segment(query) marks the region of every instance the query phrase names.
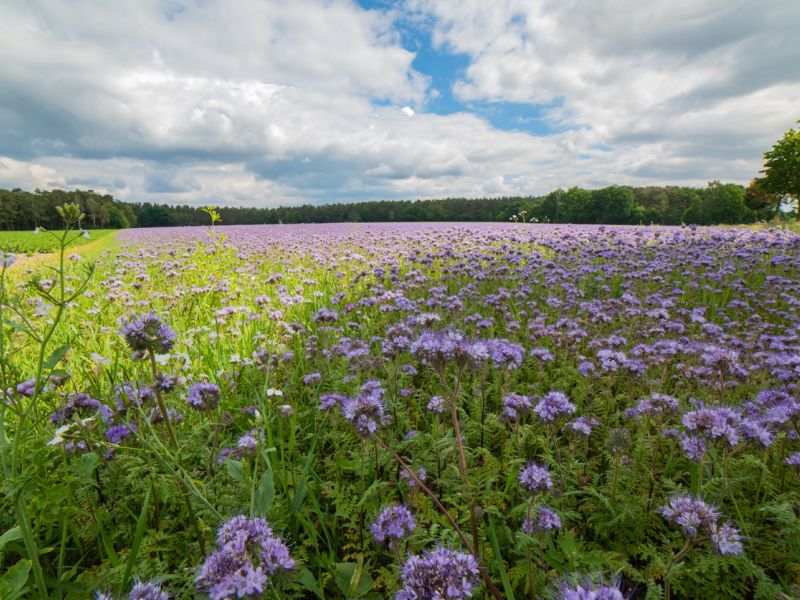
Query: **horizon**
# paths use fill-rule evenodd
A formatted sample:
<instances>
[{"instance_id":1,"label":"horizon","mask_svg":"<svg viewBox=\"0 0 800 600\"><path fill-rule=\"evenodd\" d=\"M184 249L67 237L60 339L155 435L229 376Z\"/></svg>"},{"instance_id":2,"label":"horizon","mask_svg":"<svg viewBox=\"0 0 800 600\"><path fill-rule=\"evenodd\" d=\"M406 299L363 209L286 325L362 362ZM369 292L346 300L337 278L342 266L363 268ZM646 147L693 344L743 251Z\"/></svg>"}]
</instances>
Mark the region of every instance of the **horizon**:
<instances>
[{"instance_id":1,"label":"horizon","mask_svg":"<svg viewBox=\"0 0 800 600\"><path fill-rule=\"evenodd\" d=\"M0 188L90 189L122 201L174 205L269 208L380 201L542 196L555 189L576 186L594 190L612 185L702 187L714 179L744 185L762 169L762 154L795 122L800 101L800 51L792 25L800 20L800 4L783 0L764 5L754 1L607 3L582 6L507 1L489 5L473 0L337 1L202 3L168 1L99 7L85 2L48 2L33 6L14 0L0 7L0 99Z\"/></svg>"}]
</instances>

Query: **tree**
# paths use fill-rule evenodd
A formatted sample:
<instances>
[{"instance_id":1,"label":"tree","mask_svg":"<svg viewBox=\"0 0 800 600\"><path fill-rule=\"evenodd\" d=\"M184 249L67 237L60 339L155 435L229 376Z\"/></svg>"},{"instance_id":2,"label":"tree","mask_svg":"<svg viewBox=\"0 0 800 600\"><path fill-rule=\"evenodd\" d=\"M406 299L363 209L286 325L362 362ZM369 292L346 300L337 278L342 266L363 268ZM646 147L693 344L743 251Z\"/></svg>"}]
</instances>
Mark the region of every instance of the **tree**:
<instances>
[{"instance_id":1,"label":"tree","mask_svg":"<svg viewBox=\"0 0 800 600\"><path fill-rule=\"evenodd\" d=\"M750 209L754 211L757 219L770 219L778 212L779 206L780 196L769 192L765 189L763 179L759 178L755 178L749 184L745 192L745 205Z\"/></svg>"},{"instance_id":2,"label":"tree","mask_svg":"<svg viewBox=\"0 0 800 600\"><path fill-rule=\"evenodd\" d=\"M634 198L632 189L620 186L611 186L601 189L592 191L592 202L594 210L594 217L592 221L597 223L616 224L629 223L634 210Z\"/></svg>"},{"instance_id":3,"label":"tree","mask_svg":"<svg viewBox=\"0 0 800 600\"><path fill-rule=\"evenodd\" d=\"M800 130L796 131L791 127L773 146L771 150L764 153L765 167L761 172L765 174L763 180L766 191L783 197L787 197L798 205L797 218L800 219Z\"/></svg>"}]
</instances>

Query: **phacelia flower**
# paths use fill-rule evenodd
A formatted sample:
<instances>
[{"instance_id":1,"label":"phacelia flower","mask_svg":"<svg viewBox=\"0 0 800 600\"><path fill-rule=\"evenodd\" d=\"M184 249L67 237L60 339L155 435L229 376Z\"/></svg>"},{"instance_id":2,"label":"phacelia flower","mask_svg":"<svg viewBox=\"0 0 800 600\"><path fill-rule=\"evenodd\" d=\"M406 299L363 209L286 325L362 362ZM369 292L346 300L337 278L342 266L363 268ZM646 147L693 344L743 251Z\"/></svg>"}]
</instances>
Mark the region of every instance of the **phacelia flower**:
<instances>
[{"instance_id":1,"label":"phacelia flower","mask_svg":"<svg viewBox=\"0 0 800 600\"><path fill-rule=\"evenodd\" d=\"M478 584L479 571L477 562L472 555L452 550L440 546L431 551L426 551L421 555L411 555L403 567L401 574L401 581L404 587L397 594L394 600L460 600L471 597Z\"/></svg>"},{"instance_id":2,"label":"phacelia flower","mask_svg":"<svg viewBox=\"0 0 800 600\"><path fill-rule=\"evenodd\" d=\"M532 494L546 491L552 487L552 481L550 473L545 467L529 461L526 467L519 473L519 482L526 490Z\"/></svg>"},{"instance_id":3,"label":"phacelia flower","mask_svg":"<svg viewBox=\"0 0 800 600\"><path fill-rule=\"evenodd\" d=\"M267 586L269 579L284 571L293 570L297 565L291 557L288 548L279 536L275 536L266 520L259 518L248 518L244 516L236 516L225 523L217 533L217 549L205 561L201 568L200 574L195 580L197 589L207 592L213 600L230 600L241 598L260 598Z\"/></svg>"},{"instance_id":4,"label":"phacelia flower","mask_svg":"<svg viewBox=\"0 0 800 600\"><path fill-rule=\"evenodd\" d=\"M516 393L507 394L503 399L503 408L499 418L500 422L513 423L517 422L531 411L532 405L530 398Z\"/></svg>"},{"instance_id":5,"label":"phacelia flower","mask_svg":"<svg viewBox=\"0 0 800 600\"><path fill-rule=\"evenodd\" d=\"M383 400L384 390L377 381L369 381L363 385L359 394L354 397L346 399L341 405L341 409L345 418L353 424L360 435L365 437L373 434L383 425L388 424L389 420Z\"/></svg>"},{"instance_id":6,"label":"phacelia flower","mask_svg":"<svg viewBox=\"0 0 800 600\"><path fill-rule=\"evenodd\" d=\"M661 515L670 523L680 526L687 538L694 539L699 532L710 533L717 523L719 516L718 510L698 497L686 495L679 495L670 499L669 503L661 508Z\"/></svg>"},{"instance_id":7,"label":"phacelia flower","mask_svg":"<svg viewBox=\"0 0 800 600\"><path fill-rule=\"evenodd\" d=\"M193 385L189 388L186 400L191 407L200 412L214 409L218 406L220 398L220 388L215 384L207 382L201 382Z\"/></svg>"},{"instance_id":8,"label":"phacelia flower","mask_svg":"<svg viewBox=\"0 0 800 600\"><path fill-rule=\"evenodd\" d=\"M543 422L552 422L564 416L572 414L576 411L576 407L563 392L553 391L545 395L537 404L533 409L536 414Z\"/></svg>"},{"instance_id":9,"label":"phacelia flower","mask_svg":"<svg viewBox=\"0 0 800 600\"><path fill-rule=\"evenodd\" d=\"M151 312L143 316L134 318L133 320L124 322L119 332L125 339L128 345L136 356L143 357L146 352L150 350L157 354L167 354L174 345L175 337L175 332L153 313Z\"/></svg>"},{"instance_id":10,"label":"phacelia flower","mask_svg":"<svg viewBox=\"0 0 800 600\"><path fill-rule=\"evenodd\" d=\"M387 543L389 548L394 548L399 541L412 533L416 526L415 520L412 514L406 506L402 505L394 505L386 508L381 512L376 520L370 527L376 542L380 544Z\"/></svg>"}]
</instances>

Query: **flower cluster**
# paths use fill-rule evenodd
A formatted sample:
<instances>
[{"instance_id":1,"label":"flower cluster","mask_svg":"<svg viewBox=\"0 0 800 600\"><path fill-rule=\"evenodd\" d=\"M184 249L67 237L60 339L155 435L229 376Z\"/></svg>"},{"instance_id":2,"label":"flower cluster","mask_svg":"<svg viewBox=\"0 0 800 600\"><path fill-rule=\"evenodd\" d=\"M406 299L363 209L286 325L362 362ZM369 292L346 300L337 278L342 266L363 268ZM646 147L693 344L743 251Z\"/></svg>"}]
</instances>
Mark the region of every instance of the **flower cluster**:
<instances>
[{"instance_id":1,"label":"flower cluster","mask_svg":"<svg viewBox=\"0 0 800 600\"><path fill-rule=\"evenodd\" d=\"M499 418L500 422L513 423L517 422L531 411L532 405L530 398L516 393L507 394L503 399L503 408Z\"/></svg>"},{"instance_id":2,"label":"flower cluster","mask_svg":"<svg viewBox=\"0 0 800 600\"><path fill-rule=\"evenodd\" d=\"M546 491L552 487L552 480L549 471L543 466L529 461L526 466L519 474L519 482L530 494L535 494Z\"/></svg>"},{"instance_id":3,"label":"flower cluster","mask_svg":"<svg viewBox=\"0 0 800 600\"><path fill-rule=\"evenodd\" d=\"M133 587L128 597L131 600L168 600L168 594L162 590L160 584L145 582L137 582ZM97 591L95 594L95 600L115 600L115 596Z\"/></svg>"},{"instance_id":4,"label":"flower cluster","mask_svg":"<svg viewBox=\"0 0 800 600\"><path fill-rule=\"evenodd\" d=\"M401 574L401 581L404 587L397 593L395 600L459 600L471 597L478 583L478 564L472 555L437 546L433 551L426 551L421 555L411 555L403 567Z\"/></svg>"},{"instance_id":5,"label":"flower cluster","mask_svg":"<svg viewBox=\"0 0 800 600\"><path fill-rule=\"evenodd\" d=\"M701 533L708 535L715 550L721 554L740 554L744 552L739 531L728 522L719 523L720 515L716 508L707 504L700 498L687 495L680 495L670 499L669 503L661 508L661 514L670 523L680 526L684 534L688 539L693 540Z\"/></svg>"},{"instance_id":6,"label":"flower cluster","mask_svg":"<svg viewBox=\"0 0 800 600\"><path fill-rule=\"evenodd\" d=\"M380 544L386 543L390 549L393 549L400 540L409 535L415 529L416 525L415 519L409 509L403 505L392 505L382 510L375 522L370 527L376 542Z\"/></svg>"},{"instance_id":7,"label":"flower cluster","mask_svg":"<svg viewBox=\"0 0 800 600\"><path fill-rule=\"evenodd\" d=\"M215 384L208 382L201 382L191 386L188 391L186 402L194 409L200 412L212 410L218 406L220 398L220 388Z\"/></svg>"},{"instance_id":8,"label":"flower cluster","mask_svg":"<svg viewBox=\"0 0 800 600\"><path fill-rule=\"evenodd\" d=\"M564 416L572 414L576 411L576 407L563 392L553 391L545 395L534 407L534 411L541 421L547 423L552 422Z\"/></svg>"},{"instance_id":9,"label":"flower cluster","mask_svg":"<svg viewBox=\"0 0 800 600\"><path fill-rule=\"evenodd\" d=\"M375 433L381 426L389 423L389 418L386 412L386 407L383 401L384 390L378 381L368 381L361 388L360 393L351 398L346 398L340 405L344 417L354 425L359 435L366 437Z\"/></svg>"},{"instance_id":10,"label":"flower cluster","mask_svg":"<svg viewBox=\"0 0 800 600\"><path fill-rule=\"evenodd\" d=\"M150 350L157 354L164 354L169 352L175 343L175 332L151 311L145 315L124 322L119 332L123 336L136 357L142 357Z\"/></svg>"},{"instance_id":11,"label":"flower cluster","mask_svg":"<svg viewBox=\"0 0 800 600\"><path fill-rule=\"evenodd\" d=\"M259 518L248 518L244 516L235 516L228 521L218 530L217 541L218 548L206 559L195 582L198 589L207 592L213 600L231 600L235 598L258 598L263 594L270 578L284 571L293 570L297 565L291 557L288 548L279 536L275 536L266 520Z\"/></svg>"}]
</instances>

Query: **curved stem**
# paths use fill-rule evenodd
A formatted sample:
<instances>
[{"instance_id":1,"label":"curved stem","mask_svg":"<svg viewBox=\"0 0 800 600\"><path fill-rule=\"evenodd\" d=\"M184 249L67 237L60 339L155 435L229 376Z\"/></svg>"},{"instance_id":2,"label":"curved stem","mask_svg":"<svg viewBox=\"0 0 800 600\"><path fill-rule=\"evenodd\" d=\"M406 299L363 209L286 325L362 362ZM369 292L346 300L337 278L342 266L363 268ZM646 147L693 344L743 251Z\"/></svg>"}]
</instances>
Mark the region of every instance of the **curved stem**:
<instances>
[{"instance_id":1,"label":"curved stem","mask_svg":"<svg viewBox=\"0 0 800 600\"><path fill-rule=\"evenodd\" d=\"M395 458L395 459L405 470L414 481L433 502L445 517L464 545L477 561L480 574L493 596L498 600L504 600L503 595L491 579L488 573L475 552L471 549L469 541L466 535L449 512L435 495L419 478L409 465L392 449L379 437L374 436L375 441Z\"/></svg>"}]
</instances>

